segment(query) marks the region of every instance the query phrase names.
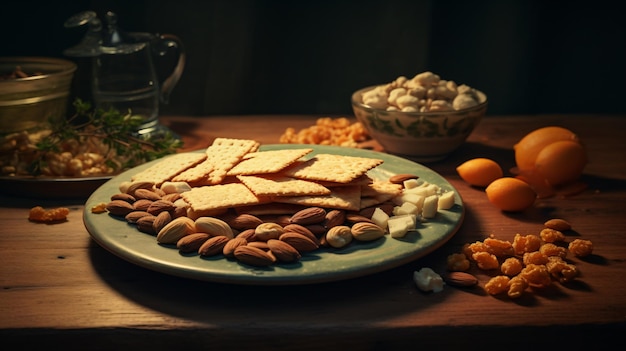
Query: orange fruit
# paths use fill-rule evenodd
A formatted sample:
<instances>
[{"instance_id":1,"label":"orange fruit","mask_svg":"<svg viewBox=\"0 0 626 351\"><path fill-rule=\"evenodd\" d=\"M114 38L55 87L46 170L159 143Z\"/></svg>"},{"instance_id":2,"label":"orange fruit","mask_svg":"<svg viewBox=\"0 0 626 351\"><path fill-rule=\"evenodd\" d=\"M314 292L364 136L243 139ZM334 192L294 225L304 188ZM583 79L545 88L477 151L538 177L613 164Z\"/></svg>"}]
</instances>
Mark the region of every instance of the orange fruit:
<instances>
[{"instance_id":1,"label":"orange fruit","mask_svg":"<svg viewBox=\"0 0 626 351\"><path fill-rule=\"evenodd\" d=\"M460 177L466 182L471 185L481 187L486 187L493 181L503 176L503 170L497 162L487 158L475 158L467 161L458 166L456 170Z\"/></svg>"},{"instance_id":2,"label":"orange fruit","mask_svg":"<svg viewBox=\"0 0 626 351\"><path fill-rule=\"evenodd\" d=\"M584 148L579 142L568 140L551 143L545 146L537 155L534 166L537 173L544 177L549 184L554 186L564 184L578 179L581 175L587 163L587 156Z\"/></svg>"},{"instance_id":3,"label":"orange fruit","mask_svg":"<svg viewBox=\"0 0 626 351\"><path fill-rule=\"evenodd\" d=\"M520 212L525 210L533 205L537 197L537 195L531 186L527 183L519 179L512 177L503 177L493 181L485 190L488 200L502 211L513 212Z\"/></svg>"},{"instance_id":4,"label":"orange fruit","mask_svg":"<svg viewBox=\"0 0 626 351\"><path fill-rule=\"evenodd\" d=\"M515 159L517 167L521 170L526 170L534 168L537 156L542 149L553 142L569 140L569 141L580 142L578 136L571 131L565 128L557 126L547 126L545 127L539 128L525 135L518 143L514 145Z\"/></svg>"}]
</instances>

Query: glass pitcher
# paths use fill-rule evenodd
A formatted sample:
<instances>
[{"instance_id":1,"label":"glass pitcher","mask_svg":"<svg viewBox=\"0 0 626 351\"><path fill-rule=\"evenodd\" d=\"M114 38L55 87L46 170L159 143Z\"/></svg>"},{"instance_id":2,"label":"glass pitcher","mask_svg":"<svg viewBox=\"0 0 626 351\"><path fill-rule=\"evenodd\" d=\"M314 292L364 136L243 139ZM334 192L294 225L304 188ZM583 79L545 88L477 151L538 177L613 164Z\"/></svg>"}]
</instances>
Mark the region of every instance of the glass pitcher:
<instances>
[{"instance_id":1,"label":"glass pitcher","mask_svg":"<svg viewBox=\"0 0 626 351\"><path fill-rule=\"evenodd\" d=\"M66 50L66 56L93 56L91 86L95 107L105 109L114 108L123 113L129 111L134 115L142 116L144 121L138 132L139 134L158 133L162 127L158 120L160 103L167 103L170 95L182 74L186 60L184 48L179 38L171 34L157 34L138 32L123 32L117 26L117 16L111 12L106 13L106 27L102 28L95 12L87 11L71 18L66 24L67 27L90 23L90 29L82 43L73 48ZM175 63L166 78L161 80L157 73L157 66L166 63L166 58L175 58Z\"/></svg>"}]
</instances>

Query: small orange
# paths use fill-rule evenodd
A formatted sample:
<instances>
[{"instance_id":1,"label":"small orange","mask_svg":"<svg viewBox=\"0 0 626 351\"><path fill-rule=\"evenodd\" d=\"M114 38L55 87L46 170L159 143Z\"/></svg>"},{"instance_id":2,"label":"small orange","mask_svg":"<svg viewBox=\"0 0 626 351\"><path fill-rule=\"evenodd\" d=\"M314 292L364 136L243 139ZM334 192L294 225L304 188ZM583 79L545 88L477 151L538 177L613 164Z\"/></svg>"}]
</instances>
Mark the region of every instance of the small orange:
<instances>
[{"instance_id":1,"label":"small orange","mask_svg":"<svg viewBox=\"0 0 626 351\"><path fill-rule=\"evenodd\" d=\"M459 175L464 181L473 186L484 187L488 186L493 181L503 176L503 171L500 165L496 162L487 158L475 158L467 161L458 166L456 170Z\"/></svg>"},{"instance_id":2,"label":"small orange","mask_svg":"<svg viewBox=\"0 0 626 351\"><path fill-rule=\"evenodd\" d=\"M537 156L542 149L553 142L567 140L575 142L579 142L579 139L577 135L568 129L558 126L546 126L532 131L523 137L518 143L514 145L516 166L521 170L533 169Z\"/></svg>"},{"instance_id":3,"label":"small orange","mask_svg":"<svg viewBox=\"0 0 626 351\"><path fill-rule=\"evenodd\" d=\"M587 163L587 156L584 148L580 143L573 141L557 141L546 146L539 152L535 161L535 168L536 172L545 178L548 183L554 186L564 184L578 179L581 175Z\"/></svg>"},{"instance_id":4,"label":"small orange","mask_svg":"<svg viewBox=\"0 0 626 351\"><path fill-rule=\"evenodd\" d=\"M513 212L520 212L525 210L533 205L537 197L537 195L529 184L519 179L512 177L502 177L492 182L485 190L488 200L502 211Z\"/></svg>"}]
</instances>

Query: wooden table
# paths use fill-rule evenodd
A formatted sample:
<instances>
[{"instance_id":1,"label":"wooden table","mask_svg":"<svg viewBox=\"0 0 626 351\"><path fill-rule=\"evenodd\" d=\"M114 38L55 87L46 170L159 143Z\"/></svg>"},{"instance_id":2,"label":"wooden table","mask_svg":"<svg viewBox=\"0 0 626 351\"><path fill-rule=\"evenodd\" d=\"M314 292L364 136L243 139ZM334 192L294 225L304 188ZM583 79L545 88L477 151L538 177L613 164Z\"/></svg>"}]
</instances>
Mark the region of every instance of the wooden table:
<instances>
[{"instance_id":1,"label":"wooden table","mask_svg":"<svg viewBox=\"0 0 626 351\"><path fill-rule=\"evenodd\" d=\"M65 350L130 349L204 349L239 350L243 349L314 350L347 348L353 350L429 349L456 346L465 349L527 349L540 346L580 349L588 345L626 345L626 181L625 142L626 116L544 116L497 116L485 118L463 147L444 161L427 165L448 179L462 195L468 212L460 230L448 243L424 258L389 271L347 281L305 286L241 286L189 280L148 270L129 263L103 249L92 240L82 223L83 201L33 199L2 196L0 210L0 340L21 350L55 346ZM516 233L538 233L546 219L562 217L572 223L576 236L594 241L594 255L586 259L572 259L583 274L576 282L565 286L558 284L515 300L488 296L479 288L464 290L448 286L440 293L421 293L412 281L412 273L423 266L443 270L447 254L458 251L463 244L493 236L510 241ZM585 192L570 198L554 197L537 201L535 207L521 214L503 214L490 205L483 191L466 185L455 172L455 166L472 157L491 157L506 169L513 165L512 145L530 130L547 125L562 125L578 133L587 146L590 160L582 179L590 185ZM265 144L276 143L286 127L304 128L313 124L318 116L217 116L205 117L162 117L163 123L182 136L188 150L207 147L215 137L253 138ZM37 204L45 207L66 206L71 209L67 222L51 225L28 222L28 210ZM480 275L482 285L488 275Z\"/></svg>"}]
</instances>

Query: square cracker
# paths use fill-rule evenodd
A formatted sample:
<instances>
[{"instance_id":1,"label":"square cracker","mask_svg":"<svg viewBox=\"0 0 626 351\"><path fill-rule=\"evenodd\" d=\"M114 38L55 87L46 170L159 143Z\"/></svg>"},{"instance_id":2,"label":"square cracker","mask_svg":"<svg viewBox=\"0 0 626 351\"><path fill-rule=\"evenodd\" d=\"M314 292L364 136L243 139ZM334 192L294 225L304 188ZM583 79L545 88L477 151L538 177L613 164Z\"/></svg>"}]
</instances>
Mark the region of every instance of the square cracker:
<instances>
[{"instance_id":1,"label":"square cracker","mask_svg":"<svg viewBox=\"0 0 626 351\"><path fill-rule=\"evenodd\" d=\"M248 175L246 176L240 175L236 177L251 190L256 196L291 196L314 195L324 195L332 193L329 189L317 183L305 180L297 179L289 177L277 175Z\"/></svg>"},{"instance_id":2,"label":"square cracker","mask_svg":"<svg viewBox=\"0 0 626 351\"><path fill-rule=\"evenodd\" d=\"M231 183L227 184L223 184L195 187L188 191L181 193L182 198L189 204L191 209L196 213L211 212L216 210L239 206L258 204L263 202L264 200L258 197L253 193L242 183Z\"/></svg>"},{"instance_id":3,"label":"square cracker","mask_svg":"<svg viewBox=\"0 0 626 351\"><path fill-rule=\"evenodd\" d=\"M331 193L327 195L292 196L278 197L274 198L273 201L300 205L349 210L360 210L360 186L356 185L350 185L352 186L336 187L330 188Z\"/></svg>"},{"instance_id":4,"label":"square cracker","mask_svg":"<svg viewBox=\"0 0 626 351\"><path fill-rule=\"evenodd\" d=\"M383 163L381 159L370 158L329 154L319 154L307 161L295 164L284 171L285 175L301 179L332 182L347 183L363 175L369 170Z\"/></svg>"},{"instance_id":5,"label":"square cracker","mask_svg":"<svg viewBox=\"0 0 626 351\"><path fill-rule=\"evenodd\" d=\"M172 181L183 181L195 186L204 185L212 185L219 184L226 176L228 171L244 157L247 153L256 151L259 147L259 143L253 140L241 139L217 138L205 151L206 159L198 165L183 172L174 177Z\"/></svg>"},{"instance_id":6,"label":"square cracker","mask_svg":"<svg viewBox=\"0 0 626 351\"><path fill-rule=\"evenodd\" d=\"M314 150L306 147L305 149L289 149L273 150L249 153L236 165L228 171L228 175L248 175L274 173L279 172L307 154Z\"/></svg>"},{"instance_id":7,"label":"square cracker","mask_svg":"<svg viewBox=\"0 0 626 351\"><path fill-rule=\"evenodd\" d=\"M152 182L159 187L164 182L170 180L178 174L202 162L206 159L206 154L198 152L196 153L180 153L164 157L163 159L146 169L130 177L132 181L145 181Z\"/></svg>"}]
</instances>

